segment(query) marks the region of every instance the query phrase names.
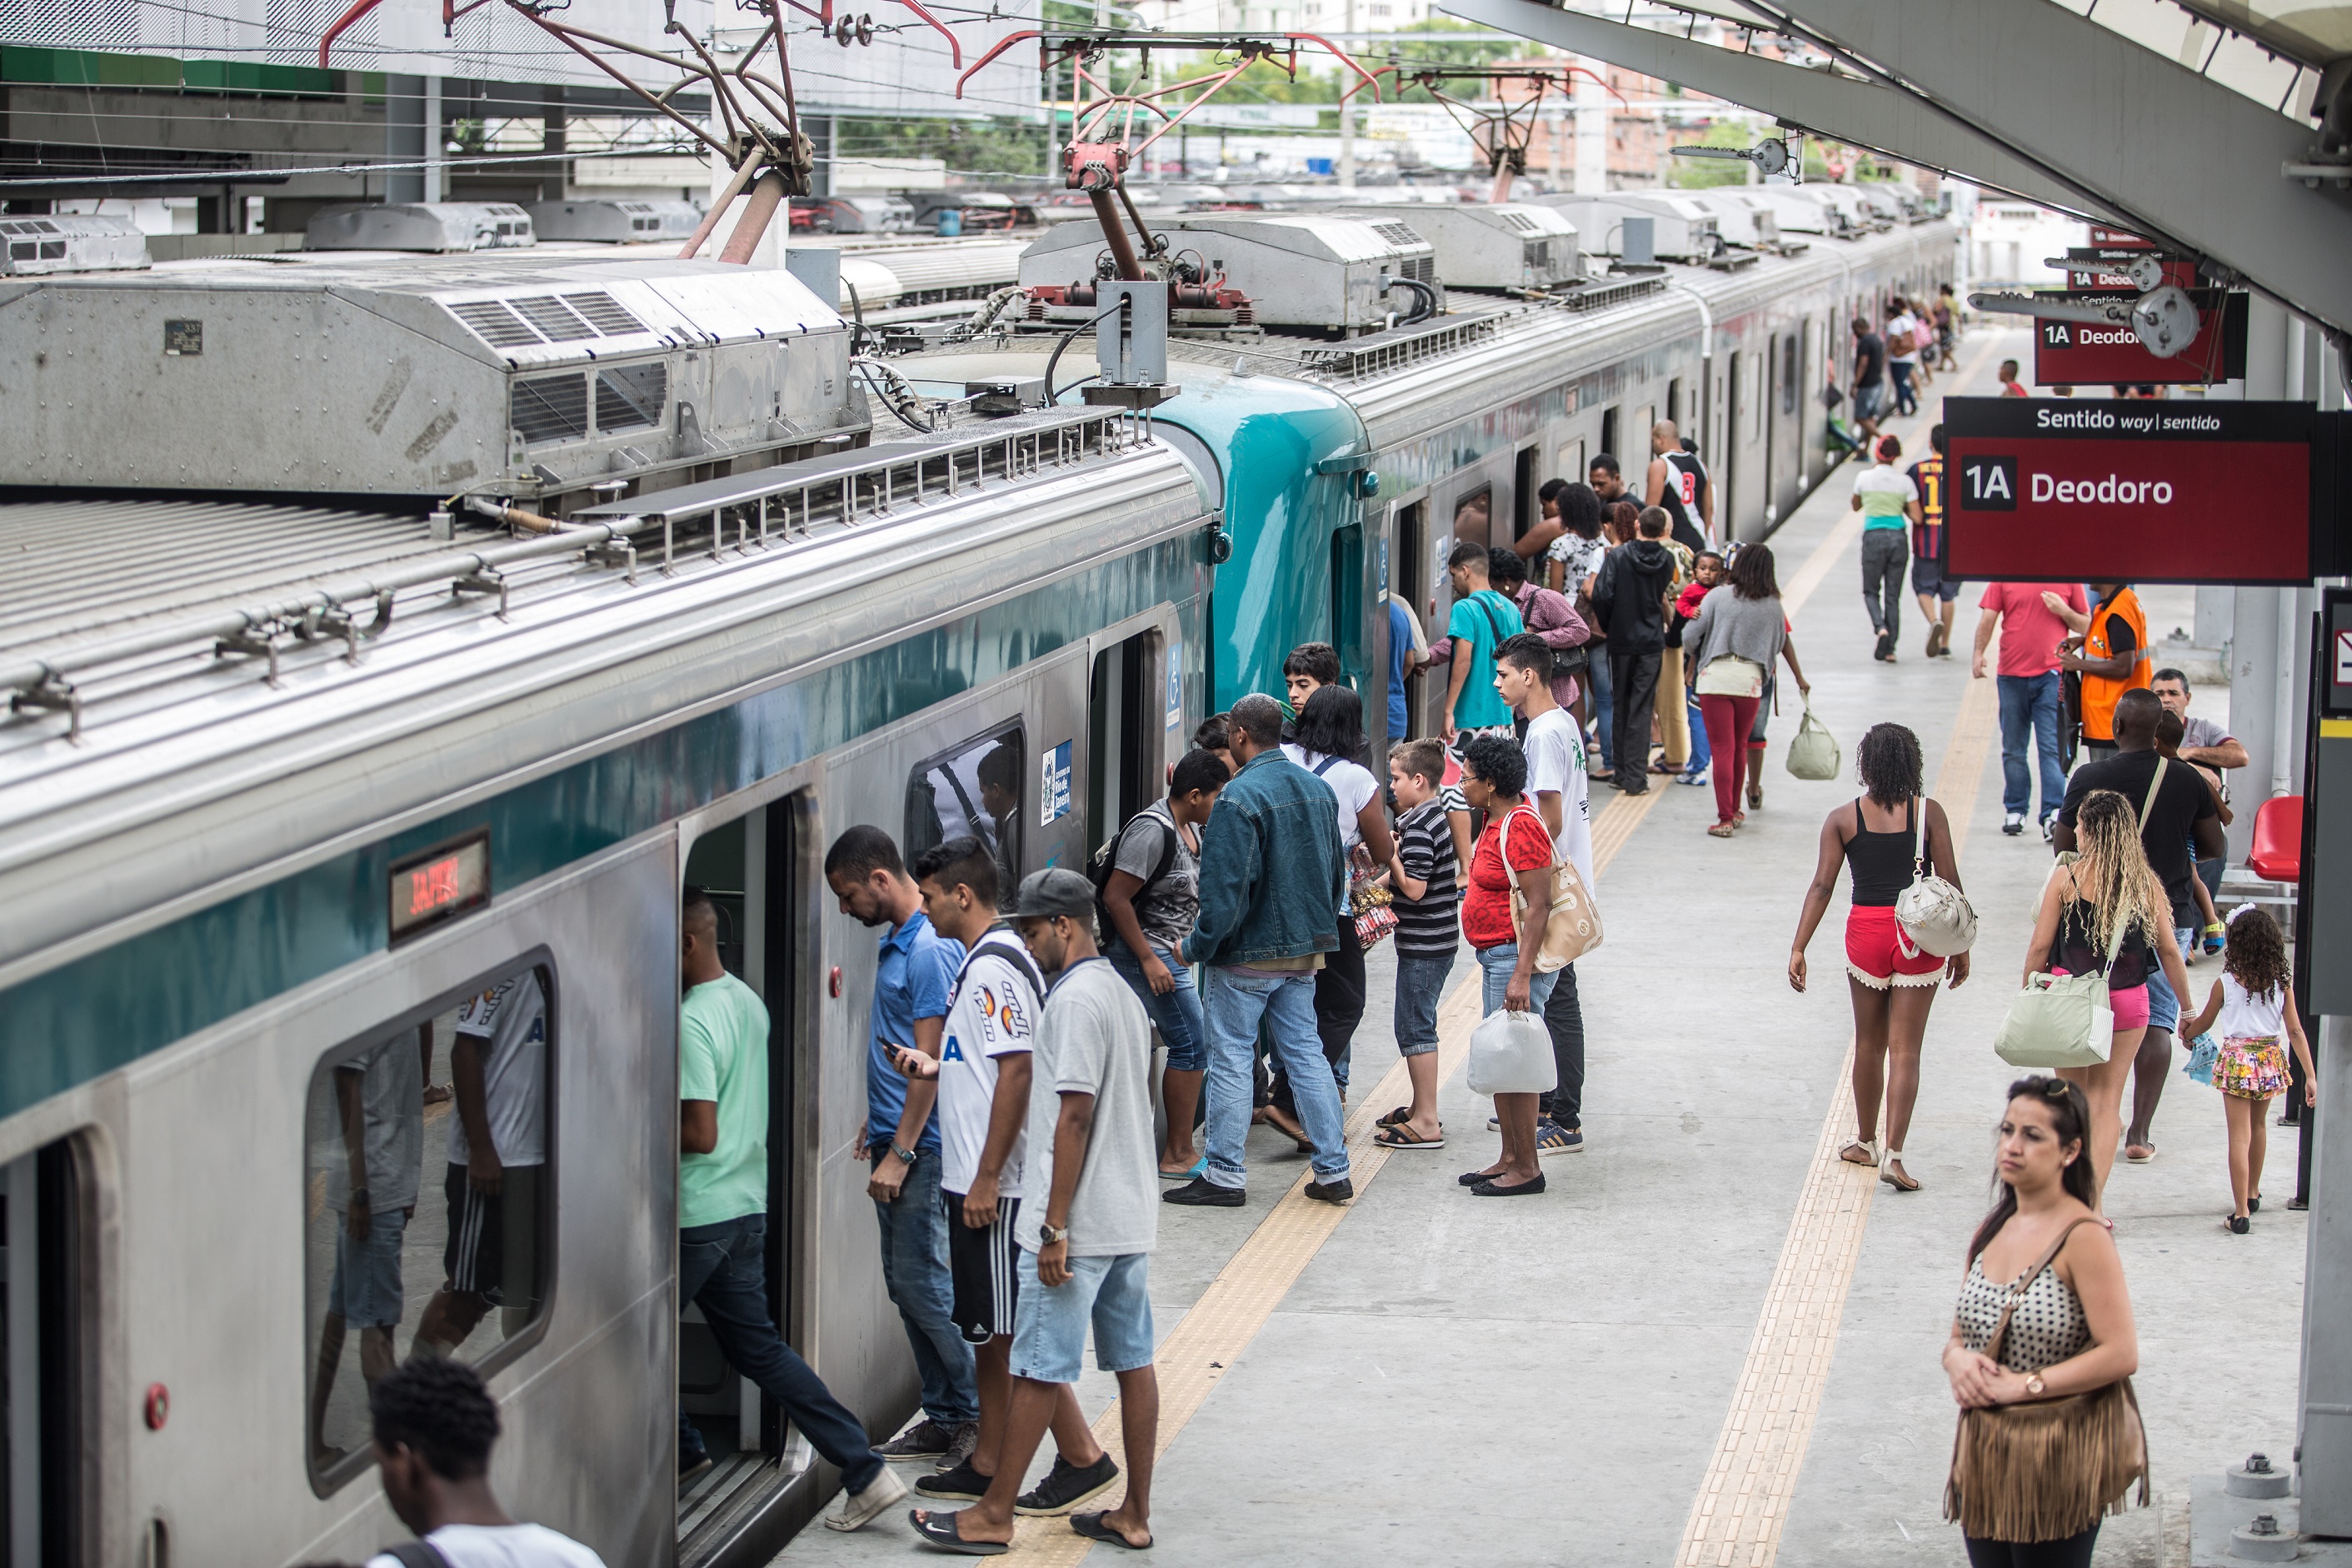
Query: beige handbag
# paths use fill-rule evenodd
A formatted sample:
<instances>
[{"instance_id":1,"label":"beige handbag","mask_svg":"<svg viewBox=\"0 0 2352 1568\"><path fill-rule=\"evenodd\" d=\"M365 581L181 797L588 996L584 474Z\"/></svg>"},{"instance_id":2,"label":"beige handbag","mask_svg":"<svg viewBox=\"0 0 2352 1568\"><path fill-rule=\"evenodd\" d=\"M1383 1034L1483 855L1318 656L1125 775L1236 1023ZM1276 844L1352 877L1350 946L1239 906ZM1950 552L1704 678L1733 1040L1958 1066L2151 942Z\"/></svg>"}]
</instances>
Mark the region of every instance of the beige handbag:
<instances>
[{"instance_id":1,"label":"beige handbag","mask_svg":"<svg viewBox=\"0 0 2352 1568\"><path fill-rule=\"evenodd\" d=\"M1552 903L1546 921L1541 944L1532 968L1538 973L1550 973L1566 967L1601 944L1603 933L1599 911L1572 861L1555 844L1552 871ZM1516 809L1504 819L1499 847L1509 885L1515 931L1523 929L1528 903L1508 854L1507 838L1511 818L1519 814Z\"/></svg>"},{"instance_id":2,"label":"beige handbag","mask_svg":"<svg viewBox=\"0 0 2352 1568\"><path fill-rule=\"evenodd\" d=\"M1765 679L1765 668L1755 661L1732 654L1722 654L1709 660L1698 672L1693 684L1696 695L1721 695L1744 698L1760 698Z\"/></svg>"},{"instance_id":3,"label":"beige handbag","mask_svg":"<svg viewBox=\"0 0 2352 1568\"><path fill-rule=\"evenodd\" d=\"M1969 951L1978 931L1978 916L1962 890L1939 876L1929 862L1925 828L1925 796L1916 799L1914 880L1897 896L1894 908L1895 919L1909 941L1924 952L1944 958Z\"/></svg>"}]
</instances>

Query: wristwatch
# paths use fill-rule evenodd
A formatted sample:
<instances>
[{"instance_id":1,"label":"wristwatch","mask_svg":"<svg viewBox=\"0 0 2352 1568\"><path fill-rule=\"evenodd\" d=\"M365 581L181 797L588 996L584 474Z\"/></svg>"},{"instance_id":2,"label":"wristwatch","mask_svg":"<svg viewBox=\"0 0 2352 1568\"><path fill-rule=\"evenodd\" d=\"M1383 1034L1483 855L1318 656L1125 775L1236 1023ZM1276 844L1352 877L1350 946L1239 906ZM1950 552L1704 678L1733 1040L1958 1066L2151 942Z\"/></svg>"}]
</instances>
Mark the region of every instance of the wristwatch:
<instances>
[{"instance_id":1,"label":"wristwatch","mask_svg":"<svg viewBox=\"0 0 2352 1568\"><path fill-rule=\"evenodd\" d=\"M2024 1388L2029 1395L2035 1398L2042 1397L2046 1392L2046 1384L2039 1373L2028 1374L2025 1380Z\"/></svg>"},{"instance_id":2,"label":"wristwatch","mask_svg":"<svg viewBox=\"0 0 2352 1568\"><path fill-rule=\"evenodd\" d=\"M1047 1223L1041 1223L1040 1233L1042 1245L1046 1246L1066 1241L1070 1233L1067 1226L1057 1228Z\"/></svg>"},{"instance_id":3,"label":"wristwatch","mask_svg":"<svg viewBox=\"0 0 2352 1568\"><path fill-rule=\"evenodd\" d=\"M892 1153L901 1160L906 1164L910 1166L917 1162L918 1156L915 1152L902 1147L893 1142L890 1146Z\"/></svg>"}]
</instances>

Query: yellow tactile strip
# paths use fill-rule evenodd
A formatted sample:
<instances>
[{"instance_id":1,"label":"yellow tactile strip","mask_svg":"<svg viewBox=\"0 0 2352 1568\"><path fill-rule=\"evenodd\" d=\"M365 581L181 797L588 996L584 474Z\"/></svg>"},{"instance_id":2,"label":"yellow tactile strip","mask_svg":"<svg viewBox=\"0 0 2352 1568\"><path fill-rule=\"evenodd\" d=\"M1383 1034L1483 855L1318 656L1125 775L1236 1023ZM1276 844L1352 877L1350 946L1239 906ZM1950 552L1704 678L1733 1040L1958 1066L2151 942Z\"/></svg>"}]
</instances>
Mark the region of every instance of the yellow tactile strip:
<instances>
[{"instance_id":1,"label":"yellow tactile strip","mask_svg":"<svg viewBox=\"0 0 2352 1568\"><path fill-rule=\"evenodd\" d=\"M1348 1211L1304 1197L1311 1173L1302 1173L1160 1346L1155 1359L1161 1403L1157 1447L1163 1454L1250 1342ZM1391 1153L1372 1141L1377 1116L1411 1095L1407 1070L1400 1059L1355 1106L1347 1128L1352 1179L1360 1196L1387 1163ZM1095 1544L1059 1519L1020 1520L1009 1562L1055 1568L1077 1563ZM1449 1080L1466 1057L1469 1035L1479 1018L1480 991L1475 964L1439 1010L1440 1081ZM1598 813L1593 826L1595 879L1599 879L1664 792L1654 789L1643 796L1618 795ZM1119 1404L1115 1399L1093 1426L1097 1439L1125 1466ZM1090 1507L1116 1508L1124 1489L1116 1489Z\"/></svg>"},{"instance_id":2,"label":"yellow tactile strip","mask_svg":"<svg viewBox=\"0 0 2352 1568\"><path fill-rule=\"evenodd\" d=\"M1768 1568L1774 1563L1839 1335L1845 1300L1877 1184L1876 1171L1838 1160L1853 1122L1847 1084L1853 1062L1850 1044L1766 1298L1733 1400L1688 1520L1676 1563L1685 1568ZM1990 679L1969 681L1931 795L1944 805L1958 852L1962 849L1997 723L1997 690Z\"/></svg>"}]
</instances>

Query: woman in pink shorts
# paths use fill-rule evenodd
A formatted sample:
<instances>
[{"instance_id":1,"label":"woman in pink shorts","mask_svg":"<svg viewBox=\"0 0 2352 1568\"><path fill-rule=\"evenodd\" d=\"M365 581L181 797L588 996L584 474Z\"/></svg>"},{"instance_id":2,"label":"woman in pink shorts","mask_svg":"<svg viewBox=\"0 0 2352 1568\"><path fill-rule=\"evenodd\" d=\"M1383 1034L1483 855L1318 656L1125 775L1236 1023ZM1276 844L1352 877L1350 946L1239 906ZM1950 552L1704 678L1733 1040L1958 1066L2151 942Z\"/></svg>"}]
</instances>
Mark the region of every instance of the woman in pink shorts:
<instances>
[{"instance_id":1,"label":"woman in pink shorts","mask_svg":"<svg viewBox=\"0 0 2352 1568\"><path fill-rule=\"evenodd\" d=\"M1942 806L1922 794L1922 755L1916 735L1903 725L1884 722L1870 729L1856 750L1857 771L1866 795L1831 812L1822 826L1816 870L1807 892L1789 961L1789 983L1801 994L1807 986L1806 950L1830 904L1843 861L1852 873L1853 890L1844 950L1856 1029L1852 1080L1859 1132L1839 1156L1849 1163L1879 1168L1881 1180L1900 1192L1918 1191L1920 1184L1903 1166L1903 1146L1916 1101L1925 1027L1937 987L1947 979L1957 988L1969 973L1966 952L1947 959L1925 952L1909 940L1894 915L1895 900L1913 881L1923 833L1926 857L1937 874L1958 887L1952 836ZM1883 1098L1887 1142L1882 1157L1875 1132Z\"/></svg>"},{"instance_id":2,"label":"woman in pink shorts","mask_svg":"<svg viewBox=\"0 0 2352 1568\"><path fill-rule=\"evenodd\" d=\"M2059 1069L2059 1076L2082 1086L2091 1108L2089 1154L2095 1189L2103 1194L2122 1128L2121 1098L2150 1016L2146 980L2159 963L2177 996L2187 994L2188 977L2174 938L2168 895L2147 859L2134 805L2113 791L2091 791L2082 802L2076 825L2077 858L2055 868L2045 888L2024 973L2107 973L2115 1030L2107 1061L2084 1068Z\"/></svg>"}]
</instances>

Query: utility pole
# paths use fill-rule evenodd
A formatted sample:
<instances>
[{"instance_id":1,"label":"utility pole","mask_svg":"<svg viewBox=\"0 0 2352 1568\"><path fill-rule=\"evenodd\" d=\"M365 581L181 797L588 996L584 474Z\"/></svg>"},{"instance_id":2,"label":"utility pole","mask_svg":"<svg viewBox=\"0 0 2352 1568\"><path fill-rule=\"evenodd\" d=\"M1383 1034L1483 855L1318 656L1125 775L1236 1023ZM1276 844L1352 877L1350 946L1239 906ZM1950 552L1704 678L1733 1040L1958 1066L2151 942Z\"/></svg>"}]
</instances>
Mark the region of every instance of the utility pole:
<instances>
[{"instance_id":1,"label":"utility pole","mask_svg":"<svg viewBox=\"0 0 2352 1568\"><path fill-rule=\"evenodd\" d=\"M1351 101L1343 100L1340 106L1339 125L1339 143L1338 171L1339 184L1343 189L1353 189L1357 184L1353 137L1354 108ZM1356 0L1346 0L1343 37L1349 39L1348 47L1351 49L1360 47L1352 36L1356 29ZM1346 71L1339 72L1343 93L1348 84L1345 80Z\"/></svg>"}]
</instances>

